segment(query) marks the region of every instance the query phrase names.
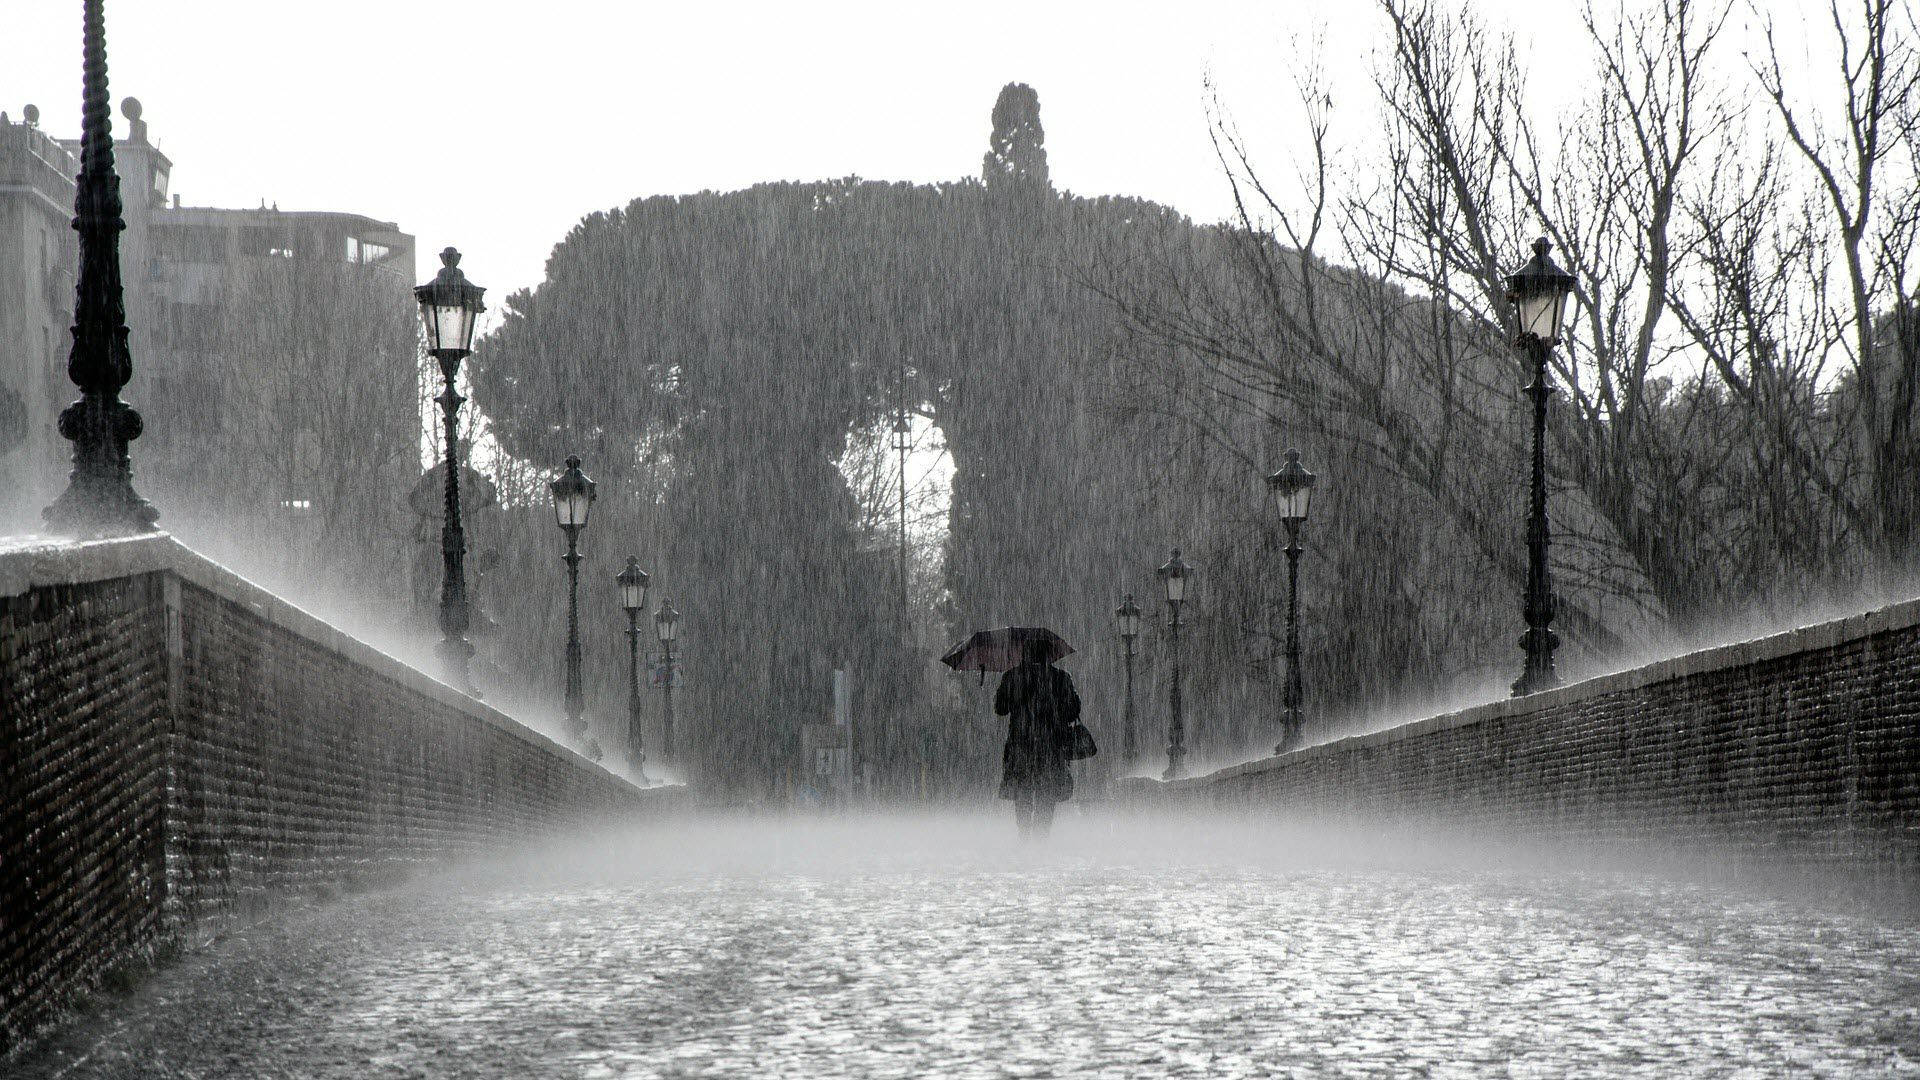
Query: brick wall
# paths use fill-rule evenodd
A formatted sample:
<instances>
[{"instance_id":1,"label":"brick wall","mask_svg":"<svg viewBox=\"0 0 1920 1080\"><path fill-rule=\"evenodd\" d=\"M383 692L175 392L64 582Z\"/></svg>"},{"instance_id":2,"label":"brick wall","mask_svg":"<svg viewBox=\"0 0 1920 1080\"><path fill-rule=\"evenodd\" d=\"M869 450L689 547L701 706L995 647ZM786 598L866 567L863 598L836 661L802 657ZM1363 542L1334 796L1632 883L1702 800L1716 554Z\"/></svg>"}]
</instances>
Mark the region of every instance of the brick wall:
<instances>
[{"instance_id":1,"label":"brick wall","mask_svg":"<svg viewBox=\"0 0 1920 1080\"><path fill-rule=\"evenodd\" d=\"M1520 699L1505 700L1367 735L1345 739L1170 784L1128 781L1133 799L1216 807L1486 823L1527 836L1574 832L1593 837L1705 845L1722 852L1920 881L1920 600L1771 637L1705 651Z\"/></svg>"},{"instance_id":2,"label":"brick wall","mask_svg":"<svg viewBox=\"0 0 1920 1080\"><path fill-rule=\"evenodd\" d=\"M601 813L642 810L658 800L506 717L355 641L160 536L139 540L0 548L0 862L0 1054L14 1047L109 966L271 909L273 898L348 881L388 866L472 852Z\"/></svg>"}]
</instances>

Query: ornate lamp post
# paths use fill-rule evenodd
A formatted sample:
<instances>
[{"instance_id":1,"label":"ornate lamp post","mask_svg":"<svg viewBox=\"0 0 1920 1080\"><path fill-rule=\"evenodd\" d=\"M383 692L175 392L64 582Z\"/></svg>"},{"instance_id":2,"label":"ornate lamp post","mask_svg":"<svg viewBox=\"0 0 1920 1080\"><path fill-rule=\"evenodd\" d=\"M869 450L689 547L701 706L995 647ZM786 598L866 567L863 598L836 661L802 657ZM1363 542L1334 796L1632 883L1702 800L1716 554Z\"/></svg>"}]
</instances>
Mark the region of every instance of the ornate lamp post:
<instances>
[{"instance_id":1,"label":"ornate lamp post","mask_svg":"<svg viewBox=\"0 0 1920 1080\"><path fill-rule=\"evenodd\" d=\"M912 433L908 413L906 384L906 367L904 358L899 366L898 412L892 431L892 443L898 457L898 538L899 614L905 645L910 649L918 637L910 613L910 589L907 522L908 500L907 464L912 445ZM897 743L893 720L890 716L882 725L880 745L892 746ZM925 748L922 744L920 770L923 776L925 771ZM904 688L909 696L913 693L913 685L910 680Z\"/></svg>"},{"instance_id":2,"label":"ornate lamp post","mask_svg":"<svg viewBox=\"0 0 1920 1080\"><path fill-rule=\"evenodd\" d=\"M1287 527L1288 593L1286 647L1287 673L1283 699L1284 710L1281 739L1275 753L1286 753L1301 742L1303 691L1301 673L1297 610L1297 593L1299 562L1302 549L1299 538L1301 528L1307 519L1311 492L1317 478L1301 465L1299 451L1289 448L1282 468L1266 479L1280 517Z\"/></svg>"},{"instance_id":3,"label":"ornate lamp post","mask_svg":"<svg viewBox=\"0 0 1920 1080\"><path fill-rule=\"evenodd\" d=\"M590 750L589 756L598 759L597 741L585 738L587 726L583 716L584 699L581 684L581 648L579 639L577 602L579 553L578 537L587 525L591 506L596 496L596 484L579 469L582 460L577 456L568 456L564 473L551 482L550 487L558 525L566 536L567 548L563 558L567 565L569 578L568 609L568 636L565 653L565 706L569 733L574 740L585 744Z\"/></svg>"},{"instance_id":4,"label":"ornate lamp post","mask_svg":"<svg viewBox=\"0 0 1920 1080\"><path fill-rule=\"evenodd\" d=\"M1534 242L1534 258L1506 278L1518 328L1517 345L1533 363L1533 382L1526 388L1533 401L1533 441L1530 502L1527 524L1528 576L1523 615L1528 628L1520 643L1525 653L1525 669L1512 688L1514 696L1523 696L1559 685L1553 666L1553 652L1559 641L1550 627L1555 608L1548 567L1549 530L1546 507L1545 433L1548 403L1553 390L1548 381L1548 362L1558 337L1567 299L1575 284L1575 278L1550 260L1551 242L1543 237Z\"/></svg>"},{"instance_id":5,"label":"ornate lamp post","mask_svg":"<svg viewBox=\"0 0 1920 1080\"><path fill-rule=\"evenodd\" d=\"M1185 599L1186 583L1193 569L1181 558L1180 550L1175 548L1170 560L1156 570L1162 580L1170 613L1170 708L1168 764L1162 779L1173 780L1184 776L1183 760L1186 755L1181 678L1181 661L1179 639L1181 607Z\"/></svg>"},{"instance_id":6,"label":"ornate lamp post","mask_svg":"<svg viewBox=\"0 0 1920 1080\"><path fill-rule=\"evenodd\" d=\"M441 253L442 268L433 280L416 288L429 353L438 361L444 377L445 389L436 399L442 409L446 434L446 460L442 540L443 564L440 621L443 638L436 648L453 686L473 694L467 666L474 651L466 636L470 620L464 573L465 546L459 493L458 408L466 399L455 390L459 364L470 353L477 317L483 310L483 288L469 283L458 267L460 253L450 246Z\"/></svg>"},{"instance_id":7,"label":"ornate lamp post","mask_svg":"<svg viewBox=\"0 0 1920 1080\"><path fill-rule=\"evenodd\" d=\"M628 755L636 778L645 784L642 720L642 703L639 672L640 638L640 615L646 606L646 597L650 576L641 569L636 556L629 556L625 567L615 578L621 592L622 605L629 617L630 677L628 708Z\"/></svg>"},{"instance_id":8,"label":"ornate lamp post","mask_svg":"<svg viewBox=\"0 0 1920 1080\"><path fill-rule=\"evenodd\" d=\"M119 235L125 228L114 160L110 116L102 0L87 0L83 9L83 99L81 171L77 179L73 225L79 236L80 255L68 375L82 393L59 416L58 431L74 445L69 486L42 514L52 530L73 536L101 536L152 531L159 513L133 490L128 444L142 433L143 423L138 412L118 398L132 371L119 256Z\"/></svg>"},{"instance_id":9,"label":"ornate lamp post","mask_svg":"<svg viewBox=\"0 0 1920 1080\"><path fill-rule=\"evenodd\" d=\"M1134 672L1135 644L1139 635L1142 613L1132 594L1126 594L1121 605L1114 612L1124 648L1125 692L1124 697L1121 756L1123 768L1130 768L1137 756L1134 699Z\"/></svg>"},{"instance_id":10,"label":"ornate lamp post","mask_svg":"<svg viewBox=\"0 0 1920 1080\"><path fill-rule=\"evenodd\" d=\"M672 702L673 676L673 643L677 634L677 625L680 615L667 599L655 616L657 635L663 649L662 664L664 673L662 681L663 693L663 757L669 761L674 757L674 718Z\"/></svg>"}]
</instances>

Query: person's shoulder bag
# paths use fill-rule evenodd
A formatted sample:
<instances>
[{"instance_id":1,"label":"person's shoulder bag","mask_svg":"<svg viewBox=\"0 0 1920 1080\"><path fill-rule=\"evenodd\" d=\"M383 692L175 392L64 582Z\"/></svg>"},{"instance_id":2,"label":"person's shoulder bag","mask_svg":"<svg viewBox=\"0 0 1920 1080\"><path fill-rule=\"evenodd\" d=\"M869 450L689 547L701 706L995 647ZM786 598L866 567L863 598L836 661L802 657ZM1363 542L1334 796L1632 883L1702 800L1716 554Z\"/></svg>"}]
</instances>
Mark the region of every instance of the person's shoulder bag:
<instances>
[{"instance_id":1,"label":"person's shoulder bag","mask_svg":"<svg viewBox=\"0 0 1920 1080\"><path fill-rule=\"evenodd\" d=\"M1065 750L1065 756L1068 761L1076 761L1094 757L1098 752L1098 747L1091 733L1079 719L1079 704L1077 695L1073 693L1070 682L1063 676L1059 681L1064 685L1057 689L1064 692L1059 695L1071 698L1070 715L1061 736L1061 742Z\"/></svg>"},{"instance_id":2,"label":"person's shoulder bag","mask_svg":"<svg viewBox=\"0 0 1920 1080\"><path fill-rule=\"evenodd\" d=\"M1076 720L1069 725L1067 737L1067 759L1071 761L1091 758L1098 753L1097 745L1091 733L1080 721Z\"/></svg>"}]
</instances>

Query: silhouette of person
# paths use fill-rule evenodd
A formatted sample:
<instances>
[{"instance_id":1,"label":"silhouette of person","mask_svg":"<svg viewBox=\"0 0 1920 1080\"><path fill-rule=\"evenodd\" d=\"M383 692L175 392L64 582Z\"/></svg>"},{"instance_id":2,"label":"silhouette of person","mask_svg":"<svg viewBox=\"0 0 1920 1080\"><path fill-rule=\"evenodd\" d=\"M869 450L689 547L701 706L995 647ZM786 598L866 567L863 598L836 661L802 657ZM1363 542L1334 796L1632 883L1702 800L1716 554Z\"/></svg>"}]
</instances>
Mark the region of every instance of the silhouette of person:
<instances>
[{"instance_id":1,"label":"silhouette of person","mask_svg":"<svg viewBox=\"0 0 1920 1080\"><path fill-rule=\"evenodd\" d=\"M1022 662L1004 675L995 693L995 714L1009 716L1008 734L1003 750L1003 778L998 797L1014 802L1016 821L1023 839L1044 838L1049 831L1056 805L1072 796L1073 784L1068 765L1071 725L1079 719L1081 704L1070 675L1051 665L1049 643L1031 640L1024 645Z\"/></svg>"}]
</instances>

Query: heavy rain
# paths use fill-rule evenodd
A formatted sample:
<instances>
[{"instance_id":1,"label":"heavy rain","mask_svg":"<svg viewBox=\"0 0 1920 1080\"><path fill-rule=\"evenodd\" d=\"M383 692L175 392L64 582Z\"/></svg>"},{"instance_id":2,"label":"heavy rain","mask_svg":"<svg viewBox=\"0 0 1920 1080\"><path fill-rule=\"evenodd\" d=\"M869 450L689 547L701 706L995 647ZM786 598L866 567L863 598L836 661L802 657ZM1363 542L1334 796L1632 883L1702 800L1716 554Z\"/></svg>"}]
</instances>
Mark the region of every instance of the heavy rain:
<instances>
[{"instance_id":1,"label":"heavy rain","mask_svg":"<svg viewBox=\"0 0 1920 1080\"><path fill-rule=\"evenodd\" d=\"M10 774L0 932L22 940L0 973L0 1072L20 1076L688 1076L1847 1075L1920 1070L1920 712L1907 699L1920 642L1920 20L1898 0L1742 5L1636 0L1552 12L1506 0L1148 6L992 3L967 11L495 3L455 21L353 1L325 14L219 5L192 19L90 0L9 13L0 51L0 681ZM93 792L112 733L151 812ZM124 929L71 883L105 877L145 898ZM156 654L131 655L151 601ZM327 799L375 807L363 832Z\"/></svg>"}]
</instances>

